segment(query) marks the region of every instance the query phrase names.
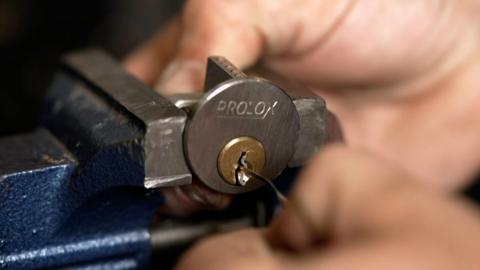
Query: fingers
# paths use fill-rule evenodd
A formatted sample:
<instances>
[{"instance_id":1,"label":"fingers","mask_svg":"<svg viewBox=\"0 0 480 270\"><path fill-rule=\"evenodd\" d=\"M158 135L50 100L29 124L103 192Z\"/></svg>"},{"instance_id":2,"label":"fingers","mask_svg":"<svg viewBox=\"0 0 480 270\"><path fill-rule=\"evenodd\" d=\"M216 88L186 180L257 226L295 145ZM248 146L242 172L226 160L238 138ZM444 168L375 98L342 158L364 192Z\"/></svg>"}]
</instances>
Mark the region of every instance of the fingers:
<instances>
[{"instance_id":1,"label":"fingers","mask_svg":"<svg viewBox=\"0 0 480 270\"><path fill-rule=\"evenodd\" d=\"M362 242L361 244L353 242L348 245L333 247L323 251L315 251L312 253L300 254L292 260L290 269L298 269L305 270L309 269L322 270L360 270L383 269L396 270L411 269L436 270L459 269L465 269L460 267L461 262L454 260L444 260L439 258L448 258L451 254L434 246L433 242L428 243L407 237L403 239L396 239L392 241L387 240L372 242Z\"/></svg>"},{"instance_id":2,"label":"fingers","mask_svg":"<svg viewBox=\"0 0 480 270\"><path fill-rule=\"evenodd\" d=\"M180 21L176 18L167 23L161 31L145 43L130 54L123 62L124 68L133 75L150 86L154 86L159 79L161 73L172 59L176 50L177 45L180 34Z\"/></svg>"},{"instance_id":3,"label":"fingers","mask_svg":"<svg viewBox=\"0 0 480 270\"><path fill-rule=\"evenodd\" d=\"M325 244L342 245L347 242L356 244L373 242L385 239L396 239L405 240L407 236L413 236L413 239L428 243L445 242L460 250L462 245L472 242L473 235L480 236L476 231L480 226L480 222L463 201L451 196L430 191L416 184L410 177L387 162L360 151L353 150L343 146L332 146L321 152L308 166L298 180L291 197L290 203L282 213L276 218L267 234L268 239L274 247L298 251L302 251ZM453 220L458 221L457 226L451 224ZM411 247L416 245L410 240Z\"/></svg>"},{"instance_id":4,"label":"fingers","mask_svg":"<svg viewBox=\"0 0 480 270\"><path fill-rule=\"evenodd\" d=\"M204 185L197 180L194 179L192 184L188 185L162 189L162 193L165 198L165 205L161 210L162 212L177 216L187 216L200 210L211 209L221 210L229 206L233 198L232 195L220 193L209 188Z\"/></svg>"},{"instance_id":5,"label":"fingers","mask_svg":"<svg viewBox=\"0 0 480 270\"><path fill-rule=\"evenodd\" d=\"M158 92L165 95L182 92L190 92L202 89L207 56L220 55L227 57L232 63L241 68L247 68L261 60L267 63L275 63L283 57L293 59L295 55L302 55L317 47L319 40L323 40L328 38L350 8L355 0L328 1L306 0L302 5L298 5L298 1L292 0L279 1L275 0L188 0L178 21L166 29L150 42L131 56L126 63L128 68L136 75L149 83L158 82L155 87ZM300 73L306 72L302 67Z\"/></svg>"},{"instance_id":6,"label":"fingers","mask_svg":"<svg viewBox=\"0 0 480 270\"><path fill-rule=\"evenodd\" d=\"M196 246L182 259L178 269L320 269L337 269L341 270L364 269L476 269L479 262L477 253L480 240L478 213L462 201L449 196L427 191L409 181L407 176L390 165L367 154L340 146L332 146L323 151L306 169L299 179L292 195L290 203L265 233L253 230L231 233L209 239Z\"/></svg>"},{"instance_id":7,"label":"fingers","mask_svg":"<svg viewBox=\"0 0 480 270\"><path fill-rule=\"evenodd\" d=\"M156 91L165 95L181 92L191 92L202 88L207 57L213 55L221 55L227 57L232 63L241 68L246 68L252 66L263 56L275 56L296 47L303 28L300 21L306 18L329 17L331 9L325 8L321 1L308 1L303 5L298 6L297 1L289 0L279 2L275 0L247 0L243 1L213 0L188 0L186 4L176 26L169 27L136 53L132 55L127 62L127 66L142 79L147 79L149 83L157 79ZM172 60L166 67L165 60ZM324 15L319 17L315 10ZM156 59L161 63L152 63ZM322 25L328 25L322 20Z\"/></svg>"},{"instance_id":8,"label":"fingers","mask_svg":"<svg viewBox=\"0 0 480 270\"><path fill-rule=\"evenodd\" d=\"M248 67L260 60L271 69L307 84L321 88L358 88L391 86L406 82L421 75L426 75L440 67L450 70L450 65L439 65L446 56L450 56L451 47L459 42L461 33L466 35L464 29L470 29L471 20L465 20L465 6L452 1L439 0L390 3L386 4L382 1L339 0L335 1L303 0L300 6L296 0L188 0L179 19L176 34L169 35L167 29L146 46L140 55L145 66L134 64L133 68L141 78L155 83L166 66L166 60L172 59L156 88L160 93L170 94L174 90L184 92L201 89L206 57L210 55L223 55L242 68ZM152 63L153 59L160 59L159 63ZM469 46L469 52L476 46Z\"/></svg>"},{"instance_id":9,"label":"fingers","mask_svg":"<svg viewBox=\"0 0 480 270\"><path fill-rule=\"evenodd\" d=\"M352 150L342 146L333 146L323 151L311 163L298 180L292 195L290 203L274 222L268 234L269 238L273 245L295 250L303 250L322 241L336 240L349 237L359 231L368 232L389 222L393 222L397 220L388 220L389 215L384 216L381 208L406 195L414 189L406 176L394 169L388 164L377 160L364 153ZM384 220L377 217L385 218Z\"/></svg>"},{"instance_id":10,"label":"fingers","mask_svg":"<svg viewBox=\"0 0 480 270\"><path fill-rule=\"evenodd\" d=\"M202 90L207 57L213 55L220 55L225 56L236 65L242 68L252 65L259 59L262 50L264 33L258 25L262 25L256 11L257 7L255 1L191 0L186 3L181 16L171 22L156 36L129 56L125 62L125 67L140 79L155 87L159 93L166 95Z\"/></svg>"},{"instance_id":11,"label":"fingers","mask_svg":"<svg viewBox=\"0 0 480 270\"><path fill-rule=\"evenodd\" d=\"M261 231L250 229L226 234L209 238L198 243L183 256L175 269L180 270L200 269L221 270L229 269L230 270L257 269L267 270L270 269L280 269L279 265L274 261L271 253L265 242Z\"/></svg>"},{"instance_id":12,"label":"fingers","mask_svg":"<svg viewBox=\"0 0 480 270\"><path fill-rule=\"evenodd\" d=\"M234 64L240 67L245 67L254 64L260 56L262 47L262 34L257 27L257 19L254 1L196 0L189 0L186 5L181 16L182 32L174 59L169 65L163 74L156 88L160 93L185 92L203 89L202 88L206 58L211 55L220 55L228 57Z\"/></svg>"}]
</instances>

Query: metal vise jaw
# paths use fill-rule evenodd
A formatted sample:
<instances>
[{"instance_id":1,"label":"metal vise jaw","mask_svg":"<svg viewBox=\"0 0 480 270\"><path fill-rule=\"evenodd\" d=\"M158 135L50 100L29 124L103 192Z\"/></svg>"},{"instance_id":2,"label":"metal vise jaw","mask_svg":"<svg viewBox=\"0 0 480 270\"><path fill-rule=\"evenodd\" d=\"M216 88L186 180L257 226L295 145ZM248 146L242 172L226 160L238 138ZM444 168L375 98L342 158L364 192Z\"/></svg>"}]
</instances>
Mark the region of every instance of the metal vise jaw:
<instances>
[{"instance_id":1,"label":"metal vise jaw","mask_svg":"<svg viewBox=\"0 0 480 270\"><path fill-rule=\"evenodd\" d=\"M90 50L66 56L63 72L59 75L53 88L44 122L80 160L89 160L95 152L95 145L122 145L121 151L135 159L143 169L143 186L149 189L191 184L193 177L197 178L207 186L219 192L236 194L252 191L264 184L254 178L240 184L232 176L241 154L246 155L253 169L269 178L276 178L287 166L294 167L304 164L326 141L328 112L324 100L311 94L296 94L296 89L282 89L268 80L247 76L222 57L209 57L203 95L182 95L166 98L159 95L124 71L112 58L97 50ZM100 114L89 110L86 114L81 106L102 108ZM69 93L65 93L66 88L72 89ZM83 133L76 138L75 133Z\"/></svg>"}]
</instances>

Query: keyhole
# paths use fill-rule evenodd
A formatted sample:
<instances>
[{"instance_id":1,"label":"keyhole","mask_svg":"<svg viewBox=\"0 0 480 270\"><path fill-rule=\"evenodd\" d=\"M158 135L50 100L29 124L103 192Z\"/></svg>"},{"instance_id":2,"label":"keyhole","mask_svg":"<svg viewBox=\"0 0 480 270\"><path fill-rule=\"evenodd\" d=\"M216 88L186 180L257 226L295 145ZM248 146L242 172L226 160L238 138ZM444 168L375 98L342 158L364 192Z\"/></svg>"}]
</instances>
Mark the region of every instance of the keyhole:
<instances>
[{"instance_id":1,"label":"keyhole","mask_svg":"<svg viewBox=\"0 0 480 270\"><path fill-rule=\"evenodd\" d=\"M247 160L247 152L242 152L239 158L237 168L236 166L235 175L237 184L242 185L240 186L245 186L247 183L251 178L251 177L246 171L244 168L251 169L250 167L251 167Z\"/></svg>"}]
</instances>

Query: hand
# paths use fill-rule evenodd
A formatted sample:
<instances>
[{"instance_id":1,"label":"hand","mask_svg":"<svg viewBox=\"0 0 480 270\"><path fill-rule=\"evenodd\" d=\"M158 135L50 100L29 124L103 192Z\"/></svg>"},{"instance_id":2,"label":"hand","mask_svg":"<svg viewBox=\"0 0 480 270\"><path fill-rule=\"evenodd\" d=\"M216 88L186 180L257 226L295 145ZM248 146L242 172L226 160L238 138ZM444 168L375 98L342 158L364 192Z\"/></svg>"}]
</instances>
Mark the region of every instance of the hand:
<instances>
[{"instance_id":1,"label":"hand","mask_svg":"<svg viewBox=\"0 0 480 270\"><path fill-rule=\"evenodd\" d=\"M324 150L301 175L290 199L290 203L265 231L252 229L221 235L202 241L184 255L176 269L182 270L193 269L318 269L358 270L377 269L436 269L477 269L480 264L478 253L480 246L480 221L478 211L460 198L429 191L423 187L414 183L407 175L393 166L366 153L336 146Z\"/></svg>"},{"instance_id":2,"label":"hand","mask_svg":"<svg viewBox=\"0 0 480 270\"><path fill-rule=\"evenodd\" d=\"M348 144L355 148L366 149L403 167L419 181L439 190L450 190L464 187L477 171L480 164L480 115L478 107L480 75L479 54L479 0L429 0L407 1L357 0L283 0L189 0L186 4L181 16L173 21L166 29L132 54L125 62L127 68L134 74L148 83L157 85L157 89L164 94L201 89L206 57L210 55L224 55L243 69L258 63L289 78L300 81L325 98L331 110L337 114L343 126Z\"/></svg>"},{"instance_id":3,"label":"hand","mask_svg":"<svg viewBox=\"0 0 480 270\"><path fill-rule=\"evenodd\" d=\"M448 191L465 187L476 173L480 164L480 117L478 102L480 98L480 61L478 48L480 24L478 20L480 0L428 0L406 1L358 0L305 0L300 2L296 0L188 0L180 17L175 19L160 33L133 53L125 62L125 66L135 75L155 87L162 94L201 89L206 57L210 55L224 55L243 69L259 64L287 77L301 82L326 99L329 107L340 119L348 145L354 148L368 150L406 170L417 181L437 190Z\"/></svg>"}]
</instances>

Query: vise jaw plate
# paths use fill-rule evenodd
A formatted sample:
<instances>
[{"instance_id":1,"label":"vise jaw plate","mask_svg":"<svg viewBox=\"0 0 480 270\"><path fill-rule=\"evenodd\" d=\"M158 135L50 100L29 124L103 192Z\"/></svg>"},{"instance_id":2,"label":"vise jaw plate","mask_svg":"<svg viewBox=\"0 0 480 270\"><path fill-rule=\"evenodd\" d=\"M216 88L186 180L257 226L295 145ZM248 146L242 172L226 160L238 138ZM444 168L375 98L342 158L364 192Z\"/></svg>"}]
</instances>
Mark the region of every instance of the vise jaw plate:
<instances>
[{"instance_id":1,"label":"vise jaw plate","mask_svg":"<svg viewBox=\"0 0 480 270\"><path fill-rule=\"evenodd\" d=\"M183 111L126 72L115 60L100 50L92 49L67 55L64 61L65 67L72 73L86 82L88 86L108 99L115 109L121 110L139 123L144 133L143 138L143 162L145 173L144 184L145 188L154 188L190 184L193 179L184 157L182 136L187 119L187 114Z\"/></svg>"}]
</instances>

